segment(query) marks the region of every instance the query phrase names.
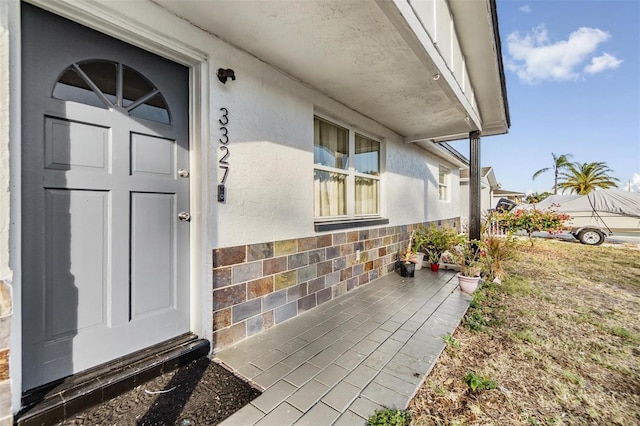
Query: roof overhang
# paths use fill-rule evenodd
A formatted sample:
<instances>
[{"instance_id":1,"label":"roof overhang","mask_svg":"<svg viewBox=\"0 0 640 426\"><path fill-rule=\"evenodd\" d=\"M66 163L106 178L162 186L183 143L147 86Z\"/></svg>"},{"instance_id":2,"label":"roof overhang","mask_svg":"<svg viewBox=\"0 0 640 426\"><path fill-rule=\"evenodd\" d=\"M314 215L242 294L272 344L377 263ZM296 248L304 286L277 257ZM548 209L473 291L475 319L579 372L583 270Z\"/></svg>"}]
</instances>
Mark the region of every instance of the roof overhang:
<instances>
[{"instance_id":1,"label":"roof overhang","mask_svg":"<svg viewBox=\"0 0 640 426\"><path fill-rule=\"evenodd\" d=\"M469 167L469 160L462 154L446 143L433 143L426 141L417 142L417 145L438 158L460 169L464 169Z\"/></svg>"},{"instance_id":2,"label":"roof overhang","mask_svg":"<svg viewBox=\"0 0 640 426\"><path fill-rule=\"evenodd\" d=\"M498 189L494 191L494 196L514 196L523 197L527 194L523 193L525 192L506 190L502 189Z\"/></svg>"},{"instance_id":3,"label":"roof overhang","mask_svg":"<svg viewBox=\"0 0 640 426\"><path fill-rule=\"evenodd\" d=\"M439 142L467 138L470 131L480 130L483 135L506 133L509 125L494 0L452 0L442 3L448 5L475 93L473 102L463 92L429 34L421 23L412 0L380 0L248 1L153 0L159 5L179 17L245 51L286 74L398 133L408 142ZM228 64L213 64L224 67Z\"/></svg>"}]
</instances>

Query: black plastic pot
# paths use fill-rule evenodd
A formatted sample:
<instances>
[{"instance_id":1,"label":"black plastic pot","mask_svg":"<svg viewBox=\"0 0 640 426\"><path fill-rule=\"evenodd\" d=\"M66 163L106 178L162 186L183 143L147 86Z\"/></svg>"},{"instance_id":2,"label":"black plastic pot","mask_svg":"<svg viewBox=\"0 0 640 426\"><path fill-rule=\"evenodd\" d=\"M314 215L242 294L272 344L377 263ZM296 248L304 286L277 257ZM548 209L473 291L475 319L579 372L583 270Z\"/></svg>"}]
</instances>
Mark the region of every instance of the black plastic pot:
<instances>
[{"instance_id":1,"label":"black plastic pot","mask_svg":"<svg viewBox=\"0 0 640 426\"><path fill-rule=\"evenodd\" d=\"M401 262L400 265L400 275L403 277L414 277L415 271L415 264L408 262L410 263Z\"/></svg>"}]
</instances>

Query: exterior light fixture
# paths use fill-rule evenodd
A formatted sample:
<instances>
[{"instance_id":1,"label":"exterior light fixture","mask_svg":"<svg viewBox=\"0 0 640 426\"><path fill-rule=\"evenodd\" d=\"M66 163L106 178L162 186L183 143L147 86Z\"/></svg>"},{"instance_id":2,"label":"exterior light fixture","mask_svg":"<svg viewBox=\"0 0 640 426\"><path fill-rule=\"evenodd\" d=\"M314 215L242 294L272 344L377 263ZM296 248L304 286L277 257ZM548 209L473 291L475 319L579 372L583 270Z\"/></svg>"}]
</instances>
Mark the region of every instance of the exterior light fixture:
<instances>
[{"instance_id":1,"label":"exterior light fixture","mask_svg":"<svg viewBox=\"0 0 640 426\"><path fill-rule=\"evenodd\" d=\"M225 85L230 78L233 82L236 79L234 70L232 69L225 69L219 68L217 72L217 76L220 82L224 83Z\"/></svg>"}]
</instances>

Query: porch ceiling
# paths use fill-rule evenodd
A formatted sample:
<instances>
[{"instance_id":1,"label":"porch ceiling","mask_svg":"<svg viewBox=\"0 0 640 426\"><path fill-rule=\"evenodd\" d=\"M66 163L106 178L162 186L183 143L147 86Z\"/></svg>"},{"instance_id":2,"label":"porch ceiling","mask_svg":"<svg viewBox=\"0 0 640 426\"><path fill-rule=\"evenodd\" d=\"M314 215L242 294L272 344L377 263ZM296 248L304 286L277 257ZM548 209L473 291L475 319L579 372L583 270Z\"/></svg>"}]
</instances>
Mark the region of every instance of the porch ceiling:
<instances>
[{"instance_id":1,"label":"porch ceiling","mask_svg":"<svg viewBox=\"0 0 640 426\"><path fill-rule=\"evenodd\" d=\"M403 136L430 134L444 137L455 134L462 135L476 129L473 120L465 119L469 115L450 87L441 79L434 81L434 74L441 72L425 51L417 51L415 41L406 36L408 27L398 30L398 14L393 5L361 0L267 1L238 1L154 0L161 6L201 28L242 49L347 106L366 115Z\"/></svg>"}]
</instances>

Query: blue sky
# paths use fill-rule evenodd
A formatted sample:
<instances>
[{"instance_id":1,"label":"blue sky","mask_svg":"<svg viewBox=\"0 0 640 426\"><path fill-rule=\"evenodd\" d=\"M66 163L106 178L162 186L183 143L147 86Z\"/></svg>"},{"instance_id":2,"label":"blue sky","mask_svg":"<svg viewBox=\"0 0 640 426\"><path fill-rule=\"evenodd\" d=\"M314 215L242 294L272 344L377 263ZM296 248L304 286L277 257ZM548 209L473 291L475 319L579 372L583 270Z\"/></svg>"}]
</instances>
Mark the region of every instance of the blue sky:
<instances>
[{"instance_id":1,"label":"blue sky","mask_svg":"<svg viewBox=\"0 0 640 426\"><path fill-rule=\"evenodd\" d=\"M629 181L635 191L640 192L640 0L565 1L547 0L497 0L499 21L511 119L511 129L507 135L482 138L481 162L483 166L492 166L502 188L530 193L552 190L553 174L550 170L533 181L532 176L538 169L552 166L552 154L573 154L572 161L583 162L605 161L613 171L612 175L620 179L620 186L627 190ZM451 144L462 153L468 156L468 141Z\"/></svg>"}]
</instances>

